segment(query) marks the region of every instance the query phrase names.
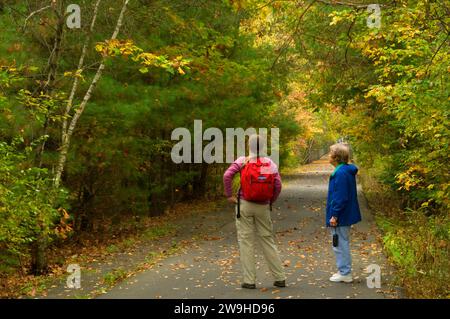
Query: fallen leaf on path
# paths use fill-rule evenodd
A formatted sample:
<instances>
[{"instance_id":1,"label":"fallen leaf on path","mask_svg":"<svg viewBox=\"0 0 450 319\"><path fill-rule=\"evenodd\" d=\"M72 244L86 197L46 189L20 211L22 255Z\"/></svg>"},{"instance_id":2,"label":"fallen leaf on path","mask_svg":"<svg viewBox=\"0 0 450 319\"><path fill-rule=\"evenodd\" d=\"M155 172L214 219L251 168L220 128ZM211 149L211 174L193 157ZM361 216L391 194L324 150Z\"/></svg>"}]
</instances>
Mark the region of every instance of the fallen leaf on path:
<instances>
[{"instance_id":1,"label":"fallen leaf on path","mask_svg":"<svg viewBox=\"0 0 450 319\"><path fill-rule=\"evenodd\" d=\"M206 235L202 238L205 240L210 241L219 240L223 239L223 237L215 236L208 236Z\"/></svg>"}]
</instances>

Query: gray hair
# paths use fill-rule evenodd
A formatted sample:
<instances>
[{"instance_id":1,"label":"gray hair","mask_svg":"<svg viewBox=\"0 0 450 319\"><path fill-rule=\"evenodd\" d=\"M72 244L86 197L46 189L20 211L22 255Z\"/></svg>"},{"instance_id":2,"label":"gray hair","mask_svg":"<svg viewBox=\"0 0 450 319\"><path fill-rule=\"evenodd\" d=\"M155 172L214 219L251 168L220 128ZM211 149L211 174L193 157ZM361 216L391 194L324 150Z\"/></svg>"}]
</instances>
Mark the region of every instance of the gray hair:
<instances>
[{"instance_id":1,"label":"gray hair","mask_svg":"<svg viewBox=\"0 0 450 319\"><path fill-rule=\"evenodd\" d=\"M330 147L330 155L332 159L338 163L348 163L350 158L350 148L348 144L340 143L338 143L331 146Z\"/></svg>"}]
</instances>

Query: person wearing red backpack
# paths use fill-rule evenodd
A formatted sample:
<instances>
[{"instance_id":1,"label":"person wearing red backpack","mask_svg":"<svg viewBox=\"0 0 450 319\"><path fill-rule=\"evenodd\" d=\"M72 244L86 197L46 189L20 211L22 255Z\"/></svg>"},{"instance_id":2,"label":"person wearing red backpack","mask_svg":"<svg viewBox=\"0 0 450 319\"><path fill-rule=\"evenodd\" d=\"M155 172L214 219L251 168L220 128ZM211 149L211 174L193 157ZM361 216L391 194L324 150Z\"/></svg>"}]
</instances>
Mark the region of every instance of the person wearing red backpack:
<instances>
[{"instance_id":1,"label":"person wearing red backpack","mask_svg":"<svg viewBox=\"0 0 450 319\"><path fill-rule=\"evenodd\" d=\"M256 272L254 242L256 236L262 247L265 259L274 279L274 286L281 287L286 287L286 278L275 240L272 220L270 214L272 204L276 201L281 191L281 178L275 163L269 157L260 157L264 150L260 148L259 135L252 135L249 139L250 157L240 157L230 165L224 174L223 178L225 194L229 202L236 204L236 223L241 262L243 271L243 279L242 288L256 289ZM232 179L238 172L241 176L241 186L236 197L232 193Z\"/></svg>"}]
</instances>

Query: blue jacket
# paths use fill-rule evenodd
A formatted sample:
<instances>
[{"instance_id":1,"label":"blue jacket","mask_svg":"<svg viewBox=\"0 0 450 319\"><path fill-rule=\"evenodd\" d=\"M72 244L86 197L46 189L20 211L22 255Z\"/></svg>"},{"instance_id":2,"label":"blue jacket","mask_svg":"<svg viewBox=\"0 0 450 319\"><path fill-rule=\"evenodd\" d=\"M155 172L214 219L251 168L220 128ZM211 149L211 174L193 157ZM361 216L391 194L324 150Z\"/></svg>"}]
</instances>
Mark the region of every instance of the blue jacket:
<instances>
[{"instance_id":1,"label":"blue jacket","mask_svg":"<svg viewBox=\"0 0 450 319\"><path fill-rule=\"evenodd\" d=\"M326 225L330 226L329 221L333 215L337 218L338 226L349 226L358 222L361 221L361 214L357 198L356 177L359 168L352 164L345 164L340 166L330 178L328 191L326 213Z\"/></svg>"}]
</instances>

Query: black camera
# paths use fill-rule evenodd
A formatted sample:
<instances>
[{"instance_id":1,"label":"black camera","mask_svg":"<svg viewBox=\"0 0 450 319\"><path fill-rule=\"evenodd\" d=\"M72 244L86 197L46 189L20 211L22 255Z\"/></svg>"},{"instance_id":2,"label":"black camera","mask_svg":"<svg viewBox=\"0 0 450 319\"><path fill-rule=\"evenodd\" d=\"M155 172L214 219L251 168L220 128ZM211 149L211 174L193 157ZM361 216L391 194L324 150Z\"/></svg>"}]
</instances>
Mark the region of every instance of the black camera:
<instances>
[{"instance_id":1,"label":"black camera","mask_svg":"<svg viewBox=\"0 0 450 319\"><path fill-rule=\"evenodd\" d=\"M338 245L339 237L337 233L336 234L336 229L334 226L334 229L335 233L333 234L332 241L333 247L337 247Z\"/></svg>"}]
</instances>

